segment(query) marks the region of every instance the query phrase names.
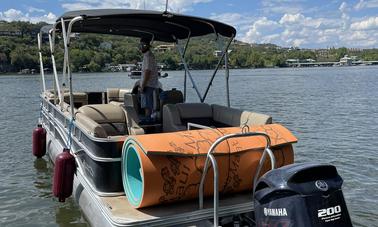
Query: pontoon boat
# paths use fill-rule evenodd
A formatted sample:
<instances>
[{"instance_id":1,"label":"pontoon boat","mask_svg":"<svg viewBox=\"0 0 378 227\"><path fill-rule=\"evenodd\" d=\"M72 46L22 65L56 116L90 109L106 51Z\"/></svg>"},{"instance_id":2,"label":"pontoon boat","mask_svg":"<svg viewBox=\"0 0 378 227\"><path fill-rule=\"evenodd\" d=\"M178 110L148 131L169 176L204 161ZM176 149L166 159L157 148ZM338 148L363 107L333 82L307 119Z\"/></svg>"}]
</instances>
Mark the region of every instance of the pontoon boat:
<instances>
[{"instance_id":1,"label":"pontoon boat","mask_svg":"<svg viewBox=\"0 0 378 227\"><path fill-rule=\"evenodd\" d=\"M228 49L237 31L231 26L213 20L164 12L112 9L108 10L87 10L67 12L59 18L49 31L51 54L54 76L54 89L47 89L42 69L41 125L33 135L33 151L39 156L43 156L43 133L46 132L46 149L49 157L56 165L54 176L54 194L62 201L73 191L73 195L91 226L185 226L254 225L254 194L264 202L267 195L266 191L271 185L267 179L257 184L258 177L269 170L292 164L294 160L292 144L298 140L284 126L272 123L272 118L267 115L230 107L229 90ZM108 89L101 92L85 91L73 91L69 49L71 33L97 33L141 37L148 36L151 40L173 43L177 46L185 69L183 73L184 81L183 91L175 89L156 92L154 102L155 122L141 125L137 89L128 88ZM191 38L210 34L227 38L220 59L203 94L199 91L185 60L185 53ZM324 178L324 168L336 178L336 170L328 166L309 165L301 169L296 165L283 172L304 183L309 170L318 187L325 191L326 184ZM206 98L219 68L223 63L225 68L227 106L206 103ZM65 50L62 77L58 76L55 65L54 50L57 32L63 37ZM288 208L272 207L281 209L260 208L270 221L291 215ZM186 103L188 78L199 98L199 103ZM62 153L73 157L74 165L68 164ZM335 204L333 212L344 212L344 206ZM64 79L70 82L68 87L61 85ZM73 188L70 182L69 172L73 173ZM41 66L43 70L42 56L40 52ZM39 48L42 43L39 35ZM289 194L282 193L280 198ZM264 222L257 222L261 227ZM42 140L42 146L37 145Z\"/></svg>"}]
</instances>

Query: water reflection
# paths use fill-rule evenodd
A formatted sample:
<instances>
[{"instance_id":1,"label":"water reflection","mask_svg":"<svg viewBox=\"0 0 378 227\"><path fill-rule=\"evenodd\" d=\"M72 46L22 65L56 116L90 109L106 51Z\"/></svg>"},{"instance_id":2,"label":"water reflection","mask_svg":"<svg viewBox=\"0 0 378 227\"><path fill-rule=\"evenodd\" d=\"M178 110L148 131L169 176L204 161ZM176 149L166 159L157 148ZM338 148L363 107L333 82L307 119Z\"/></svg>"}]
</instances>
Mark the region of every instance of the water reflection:
<instances>
[{"instance_id":1,"label":"water reflection","mask_svg":"<svg viewBox=\"0 0 378 227\"><path fill-rule=\"evenodd\" d=\"M34 167L37 171L37 173L44 173L48 172L48 169L46 160L43 158L36 158L34 162Z\"/></svg>"},{"instance_id":2,"label":"water reflection","mask_svg":"<svg viewBox=\"0 0 378 227\"><path fill-rule=\"evenodd\" d=\"M51 198L52 190L51 192L52 186L52 172L53 172L51 164L48 162L43 158L36 158L34 161L34 167L36 171L36 174L34 180L34 184L35 188L37 188L39 192L38 196L44 198Z\"/></svg>"},{"instance_id":3,"label":"water reflection","mask_svg":"<svg viewBox=\"0 0 378 227\"><path fill-rule=\"evenodd\" d=\"M82 227L89 226L86 222L84 218L82 216L80 212L78 212L77 207L73 198L71 197L67 199L65 203L58 203L56 207L55 212L56 223L61 227L69 227L73 226Z\"/></svg>"},{"instance_id":4,"label":"water reflection","mask_svg":"<svg viewBox=\"0 0 378 227\"><path fill-rule=\"evenodd\" d=\"M72 196L67 199L65 203L60 203L57 199L53 198L52 192L53 172L54 166L50 161L46 161L45 158L36 158L34 161L34 166L36 173L34 181L34 185L37 190L38 188L38 197L52 199L54 204L55 210L55 223L62 227L77 226L88 226L85 220L82 216Z\"/></svg>"}]
</instances>

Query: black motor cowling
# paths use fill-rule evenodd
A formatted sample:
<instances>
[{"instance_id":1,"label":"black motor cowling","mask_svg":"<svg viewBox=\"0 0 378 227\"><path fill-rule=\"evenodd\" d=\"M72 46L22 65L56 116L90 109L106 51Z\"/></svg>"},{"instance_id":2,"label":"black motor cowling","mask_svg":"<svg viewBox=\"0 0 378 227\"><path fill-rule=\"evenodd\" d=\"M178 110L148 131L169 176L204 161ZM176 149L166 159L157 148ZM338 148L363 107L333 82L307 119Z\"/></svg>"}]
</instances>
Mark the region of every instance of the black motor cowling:
<instances>
[{"instance_id":1,"label":"black motor cowling","mask_svg":"<svg viewBox=\"0 0 378 227\"><path fill-rule=\"evenodd\" d=\"M305 226L309 227L313 226L326 227L344 226L342 227L352 226L341 188L343 181L337 171L336 166L310 163L304 163L302 164L294 164L270 171L261 177L257 184L254 198L256 226L261 227L275 226L276 227L300 227Z\"/></svg>"}]
</instances>

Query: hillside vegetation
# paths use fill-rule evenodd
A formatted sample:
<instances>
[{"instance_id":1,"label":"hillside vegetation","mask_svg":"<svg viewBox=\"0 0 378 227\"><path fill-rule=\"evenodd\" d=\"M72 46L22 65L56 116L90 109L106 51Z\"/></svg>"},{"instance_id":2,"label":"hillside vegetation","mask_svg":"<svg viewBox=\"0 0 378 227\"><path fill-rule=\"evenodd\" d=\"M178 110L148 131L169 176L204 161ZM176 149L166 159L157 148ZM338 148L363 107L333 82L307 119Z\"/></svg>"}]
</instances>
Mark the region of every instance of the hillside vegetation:
<instances>
[{"instance_id":1,"label":"hillside vegetation","mask_svg":"<svg viewBox=\"0 0 378 227\"><path fill-rule=\"evenodd\" d=\"M231 45L230 49L229 60L230 68L250 68L273 67L286 67L286 59L312 59L316 61L339 61L340 58L347 54L356 56L363 60L378 60L378 49L361 50L342 48L335 48L319 50L315 50L294 48L282 48L272 44L250 44L234 41ZM73 71L85 71L94 72L106 70L108 66L129 63L135 63L141 61L141 53L137 50L138 43L138 39L119 36L100 35L90 34L78 34L72 41L70 49L70 57ZM14 72L18 72L23 69L34 69L39 70L38 52L37 45L37 33L44 23L34 24L26 22L8 22L0 21L0 73ZM213 35L201 38L193 38L187 51L186 59L192 69L205 69L214 68L220 58L214 55L214 51L219 50L224 47L225 40L221 40L215 41ZM180 58L176 48L165 51L154 51L158 62L165 64L167 68L173 70L182 69ZM55 56L58 70L61 70L63 63L63 52L62 37L57 37ZM44 37L43 53L44 59L44 67L52 69L49 48L46 37ZM152 46L157 47L163 43L156 42Z\"/></svg>"}]
</instances>

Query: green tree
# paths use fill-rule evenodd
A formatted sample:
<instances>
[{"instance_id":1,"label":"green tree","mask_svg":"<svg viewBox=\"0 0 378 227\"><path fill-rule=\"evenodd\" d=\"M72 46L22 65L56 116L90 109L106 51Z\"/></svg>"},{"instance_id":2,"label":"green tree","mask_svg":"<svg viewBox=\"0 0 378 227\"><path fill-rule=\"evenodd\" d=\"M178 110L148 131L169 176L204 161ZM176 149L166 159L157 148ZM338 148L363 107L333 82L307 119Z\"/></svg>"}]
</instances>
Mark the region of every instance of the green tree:
<instances>
[{"instance_id":1,"label":"green tree","mask_svg":"<svg viewBox=\"0 0 378 227\"><path fill-rule=\"evenodd\" d=\"M87 65L86 64L86 68L90 71L88 72L97 72L101 71L101 66L93 61L92 61Z\"/></svg>"},{"instance_id":2,"label":"green tree","mask_svg":"<svg viewBox=\"0 0 378 227\"><path fill-rule=\"evenodd\" d=\"M35 68L34 69L38 67L38 61L37 57L30 54L26 49L22 47L18 47L10 53L11 63L16 70L19 71L19 70L28 68L31 69Z\"/></svg>"}]
</instances>

